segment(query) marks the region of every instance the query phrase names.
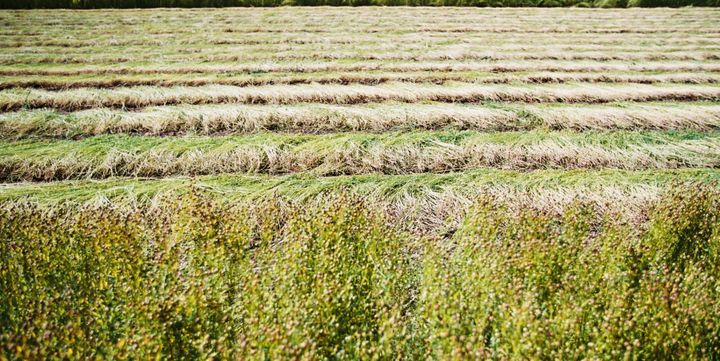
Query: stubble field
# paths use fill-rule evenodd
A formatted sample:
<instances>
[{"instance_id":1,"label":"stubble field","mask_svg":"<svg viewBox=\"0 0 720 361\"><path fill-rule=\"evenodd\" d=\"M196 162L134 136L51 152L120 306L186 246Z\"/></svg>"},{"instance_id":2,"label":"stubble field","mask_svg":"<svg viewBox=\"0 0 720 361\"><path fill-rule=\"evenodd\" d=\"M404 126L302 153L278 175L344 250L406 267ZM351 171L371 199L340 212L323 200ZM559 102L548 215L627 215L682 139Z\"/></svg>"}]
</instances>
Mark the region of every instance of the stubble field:
<instances>
[{"instance_id":1,"label":"stubble field","mask_svg":"<svg viewBox=\"0 0 720 361\"><path fill-rule=\"evenodd\" d=\"M0 278L0 359L54 358L387 359L718 359L720 350L720 88L720 9L513 9L371 8L313 8L81 11L0 11Z\"/></svg>"}]
</instances>

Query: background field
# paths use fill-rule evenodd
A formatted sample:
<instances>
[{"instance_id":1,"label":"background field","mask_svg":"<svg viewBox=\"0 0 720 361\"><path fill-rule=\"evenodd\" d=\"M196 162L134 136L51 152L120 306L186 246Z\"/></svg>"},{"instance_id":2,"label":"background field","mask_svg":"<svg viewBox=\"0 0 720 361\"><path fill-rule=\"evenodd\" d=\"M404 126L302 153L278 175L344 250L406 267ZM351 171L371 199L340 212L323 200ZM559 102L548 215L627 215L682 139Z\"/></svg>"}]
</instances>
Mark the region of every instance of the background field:
<instances>
[{"instance_id":1,"label":"background field","mask_svg":"<svg viewBox=\"0 0 720 361\"><path fill-rule=\"evenodd\" d=\"M0 11L0 280L0 358L147 358L157 356L188 358L435 359L497 358L710 359L720 358L720 192L720 9L659 9L277 8L271 9L72 11Z\"/></svg>"}]
</instances>

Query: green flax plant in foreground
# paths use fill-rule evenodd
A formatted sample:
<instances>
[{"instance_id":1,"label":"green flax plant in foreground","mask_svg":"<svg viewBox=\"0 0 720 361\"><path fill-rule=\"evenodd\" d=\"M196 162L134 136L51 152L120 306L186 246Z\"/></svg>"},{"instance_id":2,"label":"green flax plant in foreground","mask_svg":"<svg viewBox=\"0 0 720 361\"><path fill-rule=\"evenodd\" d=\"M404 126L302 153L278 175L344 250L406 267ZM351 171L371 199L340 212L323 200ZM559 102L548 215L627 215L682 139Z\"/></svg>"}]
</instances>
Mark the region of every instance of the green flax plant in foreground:
<instances>
[{"instance_id":1,"label":"green flax plant in foreground","mask_svg":"<svg viewBox=\"0 0 720 361\"><path fill-rule=\"evenodd\" d=\"M559 216L527 213L511 218L503 209L490 204L481 207L470 216L451 244L453 249L428 257L424 267L420 317L428 326L428 352L443 359L483 358L580 359L631 359L714 358L720 350L720 333L717 280L719 235L717 191L703 190L687 193L680 191L670 192L651 213L648 229L640 232L613 221L595 219L589 209L581 206L569 209Z\"/></svg>"},{"instance_id":2,"label":"green flax plant in foreground","mask_svg":"<svg viewBox=\"0 0 720 361\"><path fill-rule=\"evenodd\" d=\"M502 204L490 198L480 200L457 230L440 236L411 234L359 195L329 191L320 202L294 201L277 196L249 205L233 205L209 198L197 190L162 204L140 208L66 205L40 206L31 203L5 202L0 217L0 359L172 358L179 359L516 359L621 359L714 359L720 352L720 285L718 281L720 233L720 191L715 185L671 190L649 211L647 224L642 228L626 225L581 203L558 213L532 211L508 212Z\"/></svg>"}]
</instances>

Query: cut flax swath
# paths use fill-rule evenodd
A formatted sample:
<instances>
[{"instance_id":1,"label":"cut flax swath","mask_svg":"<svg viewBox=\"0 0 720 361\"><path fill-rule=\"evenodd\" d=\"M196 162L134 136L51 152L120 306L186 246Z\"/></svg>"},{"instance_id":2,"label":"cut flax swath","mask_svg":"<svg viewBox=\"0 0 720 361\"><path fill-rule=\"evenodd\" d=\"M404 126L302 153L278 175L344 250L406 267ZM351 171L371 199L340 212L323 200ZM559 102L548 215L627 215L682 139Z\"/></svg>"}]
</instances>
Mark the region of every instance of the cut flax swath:
<instances>
[{"instance_id":1,"label":"cut flax swath","mask_svg":"<svg viewBox=\"0 0 720 361\"><path fill-rule=\"evenodd\" d=\"M663 144L639 144L622 147L616 146L574 144L558 139L525 145L505 144L452 144L435 141L426 146L409 144L405 145L364 144L348 142L320 149L294 149L288 146L266 145L249 145L206 150L199 148L176 152L164 150L130 151L109 150L105 155L83 155L72 151L59 154L34 157L7 157L0 160L0 180L12 182L23 181L48 181L89 178L101 179L115 176L160 177L179 175L189 176L233 173L280 174L307 172L322 176L369 174L400 174L459 171L489 167L514 170L559 169L621 169L630 170L716 167L720 166L720 143L712 140L689 140Z\"/></svg>"},{"instance_id":2,"label":"cut flax swath","mask_svg":"<svg viewBox=\"0 0 720 361\"><path fill-rule=\"evenodd\" d=\"M659 106L636 104L631 104L623 107L593 106L533 107L528 107L529 111L537 119L541 119L544 126L553 129L593 130L611 130L615 129L636 130L690 130L707 131L717 129L720 125L720 106L714 105L701 105L677 106L677 104Z\"/></svg>"},{"instance_id":3,"label":"cut flax swath","mask_svg":"<svg viewBox=\"0 0 720 361\"><path fill-rule=\"evenodd\" d=\"M20 34L4 35L0 44L0 48L8 49L17 48L45 48L45 50L56 50L61 53L63 49L75 52L85 51L89 52L101 50L137 47L155 47L182 46L188 48L212 45L220 46L265 47L281 45L290 46L333 46L338 48L361 44L382 44L395 41L401 41L403 46L421 46L445 44L449 41L467 46L486 46L491 45L493 50L524 50L529 52L552 51L562 52L579 48L600 51L633 51L638 40L638 36L603 36L565 37L543 36L537 35L530 38L506 37L487 37L477 33L474 37L459 38L451 34L429 38L414 34L398 35L392 38L379 38L370 34L325 34L314 36L307 34L288 34L281 36L227 38L226 33L212 33L202 38L188 36L180 37L178 32L173 32L173 38L104 38L100 36L94 36L90 39L56 39L40 38L36 35L26 35ZM713 38L705 36L679 36L673 35L656 37L641 36L646 45L642 50L665 51L689 51L718 50ZM547 45L537 46L541 43Z\"/></svg>"},{"instance_id":4,"label":"cut flax swath","mask_svg":"<svg viewBox=\"0 0 720 361\"><path fill-rule=\"evenodd\" d=\"M533 84L578 82L597 83L628 83L651 84L667 83L690 84L711 84L720 83L720 74L695 73L659 74L630 74L626 75L618 74L564 73L548 72L526 75L500 75L482 76L449 72L444 74L406 73L366 74L352 72L335 75L326 75L308 76L307 74L259 77L255 76L245 76L230 78L221 77L180 79L166 78L132 78L60 79L32 79L0 80L0 90L16 88L33 88L49 90L59 90L83 88L106 88L140 86L160 86L164 87L181 86L229 85L234 86L255 86L285 84L354 84L371 85L392 82L443 84L449 82L469 82L481 84L493 84L526 83Z\"/></svg>"},{"instance_id":5,"label":"cut flax swath","mask_svg":"<svg viewBox=\"0 0 720 361\"><path fill-rule=\"evenodd\" d=\"M538 187L520 188L499 185L446 189L435 191L425 189L414 194L406 193L389 198L385 195L370 193L367 197L372 200L372 204L377 204L398 224L407 225L411 232L422 234L446 232L460 226L462 221L479 200L491 201L498 205L505 207L508 216L513 217L527 210L543 214L559 214L578 203L592 205L599 217L608 216L621 217L623 221L639 227L646 226L647 212L659 198L663 189L657 185L643 184L630 186L574 187Z\"/></svg>"},{"instance_id":6,"label":"cut flax swath","mask_svg":"<svg viewBox=\"0 0 720 361\"><path fill-rule=\"evenodd\" d=\"M479 60L488 61L506 61L529 60L546 61L551 60L574 61L658 61L662 60L671 61L697 61L720 60L720 52L692 52L670 53L659 52L641 53L568 52L562 53L556 52L520 53L480 52L463 51L453 52L438 51L431 53L409 52L404 53L361 51L326 51L302 53L291 50L281 52L273 52L265 54L196 54L187 55L183 54L167 56L165 61L191 63L216 62L253 62L260 63L268 61L325 61L329 60L428 61L455 60L475 61ZM142 54L94 55L82 54L78 55L62 54L52 55L44 54L40 55L12 54L5 56L0 56L0 65L11 65L28 63L39 64L99 64L118 63L138 61L148 61L156 59L154 54Z\"/></svg>"},{"instance_id":7,"label":"cut flax swath","mask_svg":"<svg viewBox=\"0 0 720 361\"><path fill-rule=\"evenodd\" d=\"M522 121L514 112L484 107L472 107L453 104L421 104L409 105L390 103L354 106L314 104L284 105L235 105L173 106L150 108L140 111L126 111L103 108L64 114L43 110L0 114L0 138L41 137L61 138L120 133L153 135L196 134L210 135L269 131L303 133L324 133L350 131L380 132L404 129L444 129L512 130L520 127Z\"/></svg>"},{"instance_id":8,"label":"cut flax swath","mask_svg":"<svg viewBox=\"0 0 720 361\"><path fill-rule=\"evenodd\" d=\"M545 71L560 72L607 72L611 71L646 72L720 72L720 64L711 62L644 62L640 64L593 62L557 62L521 61L490 63L477 63L444 61L446 62L411 62L403 63L361 62L353 64L346 64L331 62L280 63L260 64L253 63L243 64L194 65L175 64L169 63L164 65L123 67L111 67L103 65L85 66L79 68L53 67L34 69L4 67L0 69L0 75L11 76L41 75L46 76L97 75L110 74L122 75L161 74L235 73L258 73L279 72L283 73L334 72L388 71L397 72L420 71L448 71L509 72Z\"/></svg>"},{"instance_id":9,"label":"cut flax swath","mask_svg":"<svg viewBox=\"0 0 720 361\"><path fill-rule=\"evenodd\" d=\"M218 105L153 107L138 111L132 111L102 108L66 113L49 110L24 111L0 114L0 138L9 139L32 138L78 138L106 134L140 134L152 136L194 134L203 135L242 134L259 132L324 133L358 131L379 133L396 130L439 130L444 129L490 131L504 131L542 129L601 130L687 130L706 131L720 129L720 105L676 104L648 105L633 103L621 107L605 105L536 106L521 104L508 104L499 109L494 107L451 103L421 104L380 103L376 104L350 105L302 104L288 105Z\"/></svg>"},{"instance_id":10,"label":"cut flax swath","mask_svg":"<svg viewBox=\"0 0 720 361\"><path fill-rule=\"evenodd\" d=\"M157 105L234 103L247 104L276 104L309 103L350 104L391 101L411 103L427 101L468 103L486 101L508 101L534 103L540 102L597 103L620 101L691 101L720 99L720 87L693 85L667 87L644 85L586 85L574 84L567 86L491 86L464 84L451 87L398 83L379 86L349 85L279 85L255 87L216 86L159 88L147 87L107 89L83 89L52 92L41 90L7 90L0 92L0 110L9 111L25 108L53 108L58 110L69 111L100 107L137 108Z\"/></svg>"},{"instance_id":11,"label":"cut flax swath","mask_svg":"<svg viewBox=\"0 0 720 361\"><path fill-rule=\"evenodd\" d=\"M118 43L87 44L87 46L69 49L65 47L53 45L24 45L6 38L0 40L0 48L20 48L9 52L2 59L10 59L10 55L44 58L89 56L101 54L105 56L123 56L135 59L156 60L157 56L171 53L175 56L198 59L195 54L201 53L207 57L228 55L238 52L254 53L256 57L266 53L279 53L294 52L299 54L327 52L363 52L367 57L371 53L385 53L391 50L393 54L404 54L427 51L429 47L433 48L432 52L422 56L445 56L441 60L469 54L479 54L484 52L501 56L517 54L558 54L562 53L575 54L610 54L614 57L632 53L636 48L630 41L624 42L587 43L581 42L554 42L541 46L516 42L505 43L501 41L491 43L487 40L471 39L458 39L450 44L442 39L421 39L406 37L393 47L392 41L369 37L356 37L344 39L310 39L304 40L268 38L266 43L260 39L237 44L225 44L223 39L198 39L193 43L174 44L154 39L154 43L146 44L125 44L121 47ZM720 52L720 46L707 39L707 43L692 44L692 41L683 44L659 43L644 46L642 54L668 54L673 57L691 54L702 56ZM210 50L207 45L214 45Z\"/></svg>"},{"instance_id":12,"label":"cut flax swath","mask_svg":"<svg viewBox=\"0 0 720 361\"><path fill-rule=\"evenodd\" d=\"M480 199L504 206L510 216L529 210L546 214L559 214L568 208L580 203L591 205L599 217L612 215L641 228L646 226L647 212L662 194L664 186L642 183L638 184L591 186L544 186L522 187L497 184L488 184L460 187L455 186L421 187L413 192L401 191L391 194L381 191L359 191L353 187L330 187L301 195L281 194L268 190L247 193L242 189L218 192L212 186L199 181L179 179L173 187L157 187L153 193L140 195L133 191L135 185L127 181L115 180L104 186L102 181L92 181L98 188L96 193L80 200L76 198L61 199L60 204L82 208L110 207L120 210L131 210L145 207L150 213L166 211L167 202L177 199L177 193L195 188L202 190L204 195L229 202L232 207L245 207L253 209L265 201L278 202L302 202L306 204L322 204L330 194L343 192L359 194L373 207L387 215L393 224L399 224L415 234L430 235L445 232L458 226ZM40 192L47 194L46 186L71 186L64 181L53 184L0 184L0 196L3 191L21 187L33 189L27 193ZM9 201L5 200L0 206L5 209L27 201ZM164 180L143 180L143 182L158 183ZM43 206L54 205L55 202L44 201ZM176 181L168 178L165 183ZM38 198L27 197L37 202ZM234 176L240 180L242 176Z\"/></svg>"}]
</instances>

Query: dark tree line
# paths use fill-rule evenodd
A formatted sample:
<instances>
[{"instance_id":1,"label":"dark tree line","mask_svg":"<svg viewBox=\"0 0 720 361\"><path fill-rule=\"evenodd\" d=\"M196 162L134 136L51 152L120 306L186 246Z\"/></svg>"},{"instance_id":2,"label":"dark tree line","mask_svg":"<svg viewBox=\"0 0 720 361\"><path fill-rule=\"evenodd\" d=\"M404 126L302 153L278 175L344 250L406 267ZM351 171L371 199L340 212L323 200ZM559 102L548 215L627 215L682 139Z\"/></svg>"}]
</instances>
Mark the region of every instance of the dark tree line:
<instances>
[{"instance_id":1,"label":"dark tree line","mask_svg":"<svg viewBox=\"0 0 720 361\"><path fill-rule=\"evenodd\" d=\"M364 6L368 5L391 6L472 6L519 7L521 6L534 7L575 6L596 7L627 7L631 6L648 7L714 6L720 6L720 0L0 0L0 8L5 9L60 8L81 9L116 8L195 7L263 7L286 6Z\"/></svg>"}]
</instances>

